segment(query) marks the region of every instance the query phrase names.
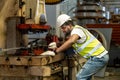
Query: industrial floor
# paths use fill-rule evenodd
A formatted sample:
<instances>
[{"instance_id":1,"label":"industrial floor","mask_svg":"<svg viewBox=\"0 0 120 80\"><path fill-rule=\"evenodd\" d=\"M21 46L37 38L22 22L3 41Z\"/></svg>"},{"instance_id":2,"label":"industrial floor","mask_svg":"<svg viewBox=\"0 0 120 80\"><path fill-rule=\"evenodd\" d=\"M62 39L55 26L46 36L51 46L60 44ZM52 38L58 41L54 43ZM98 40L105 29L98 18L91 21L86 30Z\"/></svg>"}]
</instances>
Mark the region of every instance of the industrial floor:
<instances>
[{"instance_id":1,"label":"industrial floor","mask_svg":"<svg viewBox=\"0 0 120 80\"><path fill-rule=\"evenodd\" d=\"M120 80L120 76L109 76L107 77L102 78L98 77L95 77L94 80Z\"/></svg>"},{"instance_id":2,"label":"industrial floor","mask_svg":"<svg viewBox=\"0 0 120 80\"><path fill-rule=\"evenodd\" d=\"M105 76L103 77L94 77L94 79L92 80L120 80L120 68L109 67L111 68L107 68L105 74Z\"/></svg>"}]
</instances>

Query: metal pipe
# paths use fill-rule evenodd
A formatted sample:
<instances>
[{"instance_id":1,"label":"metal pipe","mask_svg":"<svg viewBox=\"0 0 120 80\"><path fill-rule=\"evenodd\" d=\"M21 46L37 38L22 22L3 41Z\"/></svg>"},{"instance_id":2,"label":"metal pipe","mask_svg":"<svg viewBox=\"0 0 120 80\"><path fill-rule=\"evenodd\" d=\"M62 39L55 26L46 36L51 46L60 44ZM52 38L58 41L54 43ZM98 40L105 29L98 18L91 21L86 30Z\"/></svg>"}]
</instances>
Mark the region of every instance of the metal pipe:
<instances>
[{"instance_id":1,"label":"metal pipe","mask_svg":"<svg viewBox=\"0 0 120 80\"><path fill-rule=\"evenodd\" d=\"M101 3L104 3L106 5L120 5L120 2L118 1L113 1L115 0L109 1L111 0L107 1L106 0Z\"/></svg>"}]
</instances>

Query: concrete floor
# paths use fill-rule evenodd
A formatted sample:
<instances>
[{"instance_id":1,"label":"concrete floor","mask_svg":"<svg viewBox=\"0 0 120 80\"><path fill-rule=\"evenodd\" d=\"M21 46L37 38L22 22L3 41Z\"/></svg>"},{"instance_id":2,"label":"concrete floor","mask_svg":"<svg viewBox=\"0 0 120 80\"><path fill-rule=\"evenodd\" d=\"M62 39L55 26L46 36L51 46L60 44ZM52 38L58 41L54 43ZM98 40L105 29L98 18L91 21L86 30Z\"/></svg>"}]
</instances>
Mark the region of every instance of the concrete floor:
<instances>
[{"instance_id":1,"label":"concrete floor","mask_svg":"<svg viewBox=\"0 0 120 80\"><path fill-rule=\"evenodd\" d=\"M107 67L105 74L105 77L97 77L95 76L93 80L120 80L120 68L111 67Z\"/></svg>"},{"instance_id":2,"label":"concrete floor","mask_svg":"<svg viewBox=\"0 0 120 80\"><path fill-rule=\"evenodd\" d=\"M120 80L120 76L108 76L103 78L99 77L95 77L94 80Z\"/></svg>"}]
</instances>

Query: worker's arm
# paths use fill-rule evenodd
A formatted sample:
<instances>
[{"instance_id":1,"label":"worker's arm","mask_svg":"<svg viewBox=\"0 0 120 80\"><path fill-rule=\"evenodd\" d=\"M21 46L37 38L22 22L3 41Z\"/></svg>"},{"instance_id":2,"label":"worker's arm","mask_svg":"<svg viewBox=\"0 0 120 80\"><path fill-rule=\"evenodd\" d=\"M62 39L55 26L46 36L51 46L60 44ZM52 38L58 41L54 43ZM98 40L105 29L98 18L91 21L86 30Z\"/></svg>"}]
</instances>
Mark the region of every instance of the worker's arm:
<instances>
[{"instance_id":1,"label":"worker's arm","mask_svg":"<svg viewBox=\"0 0 120 80\"><path fill-rule=\"evenodd\" d=\"M66 41L59 47L56 49L57 54L58 53L63 51L67 49L73 45L80 37L76 34L72 34L74 35L70 36L70 38Z\"/></svg>"}]
</instances>

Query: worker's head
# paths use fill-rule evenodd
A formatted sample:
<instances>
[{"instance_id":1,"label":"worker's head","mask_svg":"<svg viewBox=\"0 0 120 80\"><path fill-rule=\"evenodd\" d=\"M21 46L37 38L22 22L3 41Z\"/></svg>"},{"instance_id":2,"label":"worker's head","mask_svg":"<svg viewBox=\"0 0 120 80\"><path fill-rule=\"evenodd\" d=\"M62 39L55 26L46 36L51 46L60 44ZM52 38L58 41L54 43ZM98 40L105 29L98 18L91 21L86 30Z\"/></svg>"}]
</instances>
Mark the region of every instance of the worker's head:
<instances>
[{"instance_id":1,"label":"worker's head","mask_svg":"<svg viewBox=\"0 0 120 80\"><path fill-rule=\"evenodd\" d=\"M65 14L60 14L62 15L58 16L57 21L57 27L60 27L64 33L67 33L71 31L71 27L74 26L72 19L70 18L71 17Z\"/></svg>"},{"instance_id":2,"label":"worker's head","mask_svg":"<svg viewBox=\"0 0 120 80\"><path fill-rule=\"evenodd\" d=\"M61 27L63 24L69 20L73 20L70 18L71 17L65 14L62 14L58 16L57 21L57 27Z\"/></svg>"}]
</instances>

